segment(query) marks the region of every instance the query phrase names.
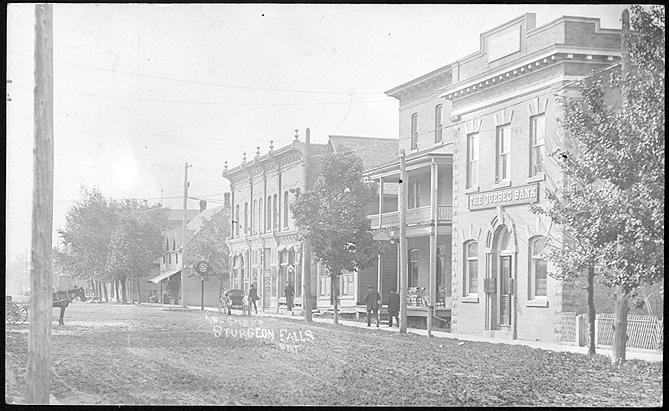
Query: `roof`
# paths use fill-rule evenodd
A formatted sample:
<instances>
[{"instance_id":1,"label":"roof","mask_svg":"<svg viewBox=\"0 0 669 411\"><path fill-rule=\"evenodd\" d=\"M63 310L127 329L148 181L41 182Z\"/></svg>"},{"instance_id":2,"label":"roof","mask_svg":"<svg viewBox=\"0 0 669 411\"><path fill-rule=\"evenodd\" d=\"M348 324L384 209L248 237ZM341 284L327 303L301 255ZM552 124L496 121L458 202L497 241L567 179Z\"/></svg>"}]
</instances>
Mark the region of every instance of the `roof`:
<instances>
[{"instance_id":1,"label":"roof","mask_svg":"<svg viewBox=\"0 0 669 411\"><path fill-rule=\"evenodd\" d=\"M187 224L187 229L190 230L196 231L201 228L205 221L210 220L212 217L225 209L224 205L205 210L197 215L191 220Z\"/></svg>"},{"instance_id":2,"label":"roof","mask_svg":"<svg viewBox=\"0 0 669 411\"><path fill-rule=\"evenodd\" d=\"M168 222L179 221L183 221L183 209L168 209ZM191 209L186 211L186 220L189 221L195 217L200 213L200 209Z\"/></svg>"},{"instance_id":3,"label":"roof","mask_svg":"<svg viewBox=\"0 0 669 411\"><path fill-rule=\"evenodd\" d=\"M398 152L398 141L395 139L387 138L369 137L351 136L329 135L328 150L334 152L343 147L348 148L363 160L363 164L365 169L371 168L379 164L385 163L393 159L397 158Z\"/></svg>"}]
</instances>

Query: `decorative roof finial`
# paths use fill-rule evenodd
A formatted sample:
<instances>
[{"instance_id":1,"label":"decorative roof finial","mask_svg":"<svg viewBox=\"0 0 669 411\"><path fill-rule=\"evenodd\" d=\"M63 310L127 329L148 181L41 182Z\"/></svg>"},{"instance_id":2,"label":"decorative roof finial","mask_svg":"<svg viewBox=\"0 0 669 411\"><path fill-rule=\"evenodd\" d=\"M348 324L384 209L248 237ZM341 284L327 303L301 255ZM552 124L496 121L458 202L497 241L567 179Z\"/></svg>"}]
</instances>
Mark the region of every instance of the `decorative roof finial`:
<instances>
[{"instance_id":1,"label":"decorative roof finial","mask_svg":"<svg viewBox=\"0 0 669 411\"><path fill-rule=\"evenodd\" d=\"M244 152L243 155L243 162L246 162L247 157L246 156L246 152Z\"/></svg>"},{"instance_id":2,"label":"decorative roof finial","mask_svg":"<svg viewBox=\"0 0 669 411\"><path fill-rule=\"evenodd\" d=\"M297 141L299 137L299 130L297 129L295 129L295 141Z\"/></svg>"},{"instance_id":3,"label":"decorative roof finial","mask_svg":"<svg viewBox=\"0 0 669 411\"><path fill-rule=\"evenodd\" d=\"M226 161L224 161L224 171L227 171L228 169L228 162Z\"/></svg>"},{"instance_id":4,"label":"decorative roof finial","mask_svg":"<svg viewBox=\"0 0 669 411\"><path fill-rule=\"evenodd\" d=\"M257 146L256 155L257 158L260 154L260 146Z\"/></svg>"},{"instance_id":5,"label":"decorative roof finial","mask_svg":"<svg viewBox=\"0 0 669 411\"><path fill-rule=\"evenodd\" d=\"M270 152L274 151L273 150L273 146L274 148L273 144L273 140L270 140Z\"/></svg>"}]
</instances>

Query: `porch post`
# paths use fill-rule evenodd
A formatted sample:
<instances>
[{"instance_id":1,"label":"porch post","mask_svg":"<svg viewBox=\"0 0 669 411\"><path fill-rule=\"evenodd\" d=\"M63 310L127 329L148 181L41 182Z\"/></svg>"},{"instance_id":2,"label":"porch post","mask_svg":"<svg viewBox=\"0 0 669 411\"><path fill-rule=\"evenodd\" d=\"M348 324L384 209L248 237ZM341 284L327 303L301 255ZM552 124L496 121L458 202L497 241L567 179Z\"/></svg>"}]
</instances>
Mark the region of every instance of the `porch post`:
<instances>
[{"instance_id":1,"label":"porch post","mask_svg":"<svg viewBox=\"0 0 669 411\"><path fill-rule=\"evenodd\" d=\"M427 325L428 337L432 337L432 330L434 325L433 318L435 316L436 288L436 284L437 232L437 188L438 166L433 158L430 166L431 170L431 221L432 225L429 246L430 246L429 255L430 260L429 267L429 299Z\"/></svg>"},{"instance_id":2,"label":"porch post","mask_svg":"<svg viewBox=\"0 0 669 411\"><path fill-rule=\"evenodd\" d=\"M382 227L383 199L384 201L384 184L383 177L380 177L379 180L380 184L379 195L379 229L383 228ZM383 299L383 287L382 289L383 282L383 278L382 258L380 253L377 258L378 278L377 277L378 283L378 291Z\"/></svg>"}]
</instances>

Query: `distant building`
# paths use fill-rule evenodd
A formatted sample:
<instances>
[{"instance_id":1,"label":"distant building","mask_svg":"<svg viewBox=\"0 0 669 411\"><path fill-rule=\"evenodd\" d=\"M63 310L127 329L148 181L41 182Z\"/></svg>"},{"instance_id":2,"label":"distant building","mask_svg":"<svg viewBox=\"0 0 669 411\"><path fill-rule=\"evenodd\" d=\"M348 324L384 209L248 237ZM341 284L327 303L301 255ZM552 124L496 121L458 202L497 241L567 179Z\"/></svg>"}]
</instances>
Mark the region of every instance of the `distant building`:
<instances>
[{"instance_id":1,"label":"distant building","mask_svg":"<svg viewBox=\"0 0 669 411\"><path fill-rule=\"evenodd\" d=\"M158 285L149 290L157 295L159 301L164 303L181 304L181 277L183 261L182 250L182 238L183 210L171 209L168 212L168 228L163 231L163 250L158 271L148 282ZM224 204L207 210L205 201L199 210L190 209L186 211L187 224L186 229L186 248L187 264L191 265L195 263L188 253L188 243L206 220L229 207L229 194L225 194ZM199 276L186 277L184 279L184 300L187 305L201 305L201 282ZM205 284L205 304L212 306L218 305L220 282L208 278Z\"/></svg>"}]
</instances>

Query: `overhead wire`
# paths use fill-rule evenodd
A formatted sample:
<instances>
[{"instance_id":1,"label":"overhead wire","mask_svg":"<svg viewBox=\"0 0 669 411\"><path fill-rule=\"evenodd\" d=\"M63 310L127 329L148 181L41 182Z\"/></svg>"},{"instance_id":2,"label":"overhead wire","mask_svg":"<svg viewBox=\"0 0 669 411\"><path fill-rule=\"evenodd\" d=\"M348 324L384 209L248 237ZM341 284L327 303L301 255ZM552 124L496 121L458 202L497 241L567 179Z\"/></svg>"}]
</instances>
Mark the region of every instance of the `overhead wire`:
<instances>
[{"instance_id":1,"label":"overhead wire","mask_svg":"<svg viewBox=\"0 0 669 411\"><path fill-rule=\"evenodd\" d=\"M384 94L384 91L353 91L331 90L297 89L271 88L265 87L245 86L232 84L208 82L204 81L180 79L166 76L159 76L121 70L83 64L59 61L54 61L54 63L86 68L102 71L155 79L210 86L217 87L232 88L250 90L281 92L303 93L324 94ZM17 55L34 58L34 56L30 54L14 52L7 53Z\"/></svg>"}]
</instances>

